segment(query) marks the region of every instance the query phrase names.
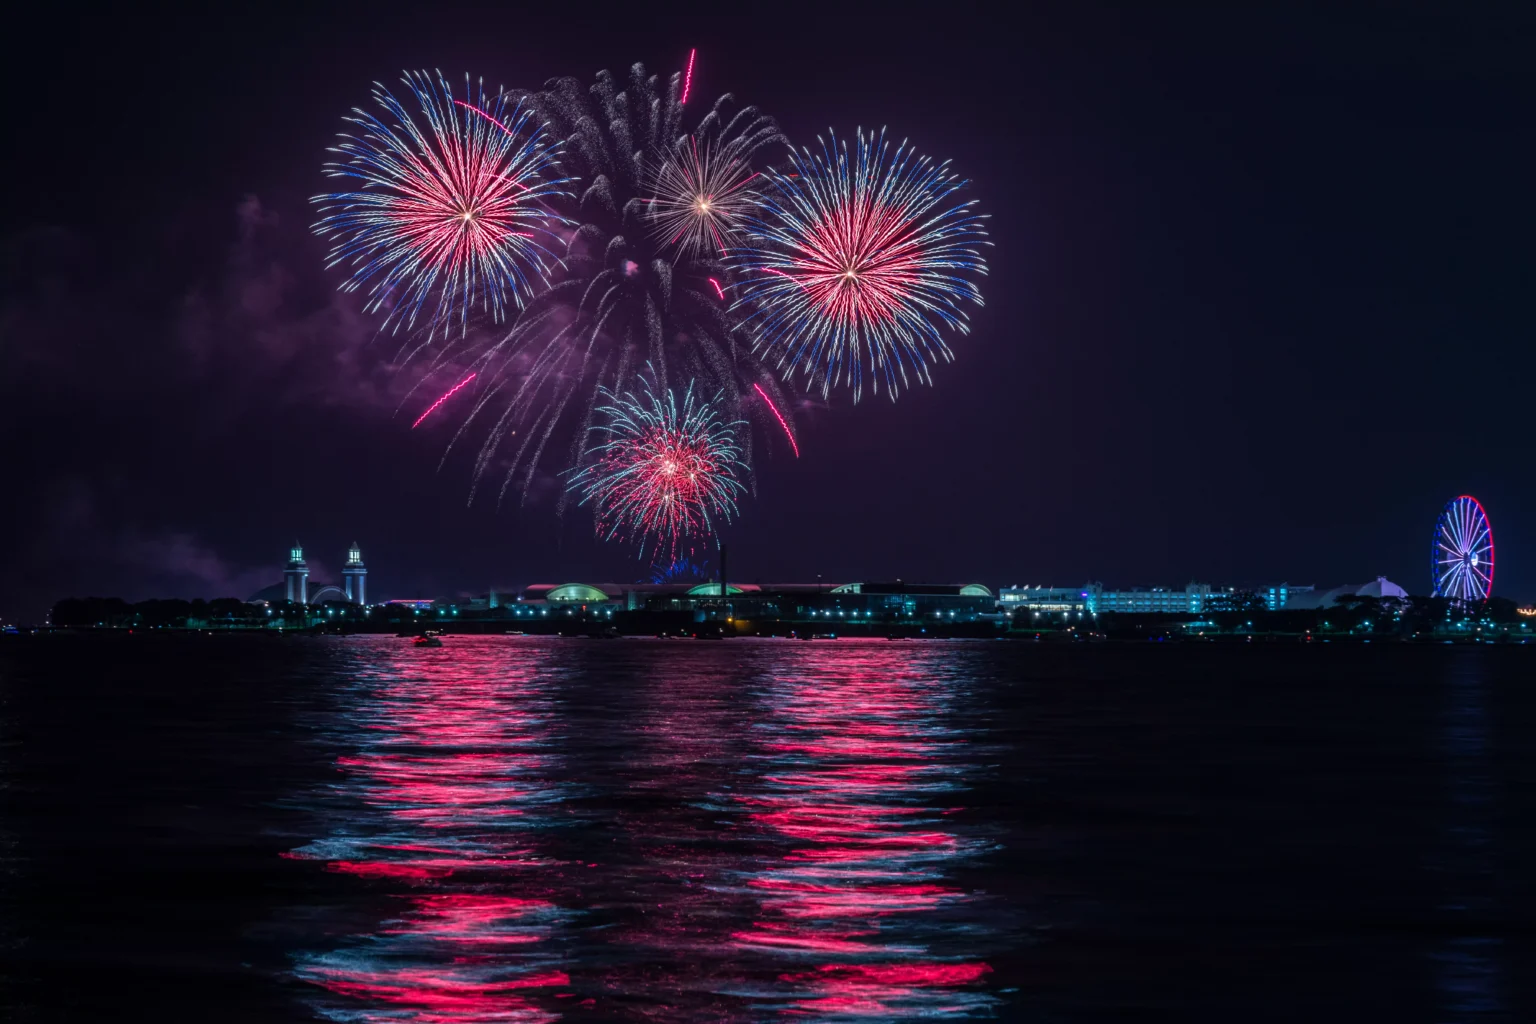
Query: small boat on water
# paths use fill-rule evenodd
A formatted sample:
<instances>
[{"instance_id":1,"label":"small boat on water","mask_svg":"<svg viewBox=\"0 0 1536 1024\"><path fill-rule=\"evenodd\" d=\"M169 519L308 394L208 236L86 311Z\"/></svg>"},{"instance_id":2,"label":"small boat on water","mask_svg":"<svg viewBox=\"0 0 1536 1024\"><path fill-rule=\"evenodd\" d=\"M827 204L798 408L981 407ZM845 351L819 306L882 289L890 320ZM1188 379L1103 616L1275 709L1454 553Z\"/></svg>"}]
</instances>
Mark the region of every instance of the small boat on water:
<instances>
[{"instance_id":1,"label":"small boat on water","mask_svg":"<svg viewBox=\"0 0 1536 1024\"><path fill-rule=\"evenodd\" d=\"M444 646L440 637L435 631L429 631L414 638L413 645L419 647L439 647Z\"/></svg>"}]
</instances>

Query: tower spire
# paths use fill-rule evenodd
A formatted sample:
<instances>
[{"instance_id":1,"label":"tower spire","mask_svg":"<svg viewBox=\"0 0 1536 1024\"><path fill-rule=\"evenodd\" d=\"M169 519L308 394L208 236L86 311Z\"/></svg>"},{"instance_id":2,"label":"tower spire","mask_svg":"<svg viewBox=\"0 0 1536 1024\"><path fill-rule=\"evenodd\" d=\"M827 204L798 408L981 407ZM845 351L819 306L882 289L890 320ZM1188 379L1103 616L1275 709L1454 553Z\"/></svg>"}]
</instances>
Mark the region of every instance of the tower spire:
<instances>
[{"instance_id":1,"label":"tower spire","mask_svg":"<svg viewBox=\"0 0 1536 1024\"><path fill-rule=\"evenodd\" d=\"M301 543L296 540L290 552L290 559L284 574L286 599L293 604L307 604L307 584L309 571L305 562Z\"/></svg>"},{"instance_id":2,"label":"tower spire","mask_svg":"<svg viewBox=\"0 0 1536 1024\"><path fill-rule=\"evenodd\" d=\"M359 545L355 540L348 552L342 574L347 601L360 605L366 604L365 594L366 570Z\"/></svg>"}]
</instances>

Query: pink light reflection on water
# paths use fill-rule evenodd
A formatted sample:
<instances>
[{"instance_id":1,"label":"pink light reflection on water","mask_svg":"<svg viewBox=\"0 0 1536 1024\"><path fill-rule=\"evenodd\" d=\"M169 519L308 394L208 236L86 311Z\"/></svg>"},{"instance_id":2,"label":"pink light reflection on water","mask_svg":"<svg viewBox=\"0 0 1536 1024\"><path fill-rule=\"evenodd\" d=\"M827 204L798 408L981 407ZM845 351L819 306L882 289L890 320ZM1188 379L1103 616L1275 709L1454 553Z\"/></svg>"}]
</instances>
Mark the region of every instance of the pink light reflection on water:
<instances>
[{"instance_id":1,"label":"pink light reflection on water","mask_svg":"<svg viewBox=\"0 0 1536 1024\"><path fill-rule=\"evenodd\" d=\"M914 658L912 648L870 643L807 651L779 670L767 693L767 737L758 749L767 764L754 790L736 797L755 825L780 838L784 852L747 879L746 888L759 902L753 925L735 932L731 940L742 953L781 957L785 968L777 975L779 1006L788 1016L900 1018L986 1016L996 1000L980 983L991 967L962 953L963 942L951 942L945 954L924 916L963 905L974 897L946 879L959 861L978 852L979 844L956 832L948 814L961 787L959 741L944 723L948 695L941 647Z\"/></svg>"},{"instance_id":2,"label":"pink light reflection on water","mask_svg":"<svg viewBox=\"0 0 1536 1024\"><path fill-rule=\"evenodd\" d=\"M537 649L512 658L508 640L456 638L452 651L418 651L401 639L356 640L346 651L357 660L343 738L357 748L336 760L339 778L333 789L342 807L334 834L290 853L291 858L316 860L390 897L399 909L369 933L352 935L331 951L302 957L295 975L328 994L321 1013L344 1020L444 1024L516 1021L539 1024L560 1019L553 1000L569 995L569 978L561 957L548 947L570 915L552 899L551 873L559 869L534 846L534 830L563 795L553 783L553 699Z\"/></svg>"},{"instance_id":3,"label":"pink light reflection on water","mask_svg":"<svg viewBox=\"0 0 1536 1024\"><path fill-rule=\"evenodd\" d=\"M731 947L730 930L748 916L754 901L729 889L742 864L743 852L722 807L711 797L721 784L738 776L749 758L753 720L728 657L703 645L675 645L664 657L644 658L623 685L633 698L623 715L622 777L612 821L629 864L609 867L615 890L605 898L614 925L604 930L610 962L602 967L604 988L623 999L598 1019L742 1022L758 1019L745 1015L738 989L743 985L743 965Z\"/></svg>"}]
</instances>

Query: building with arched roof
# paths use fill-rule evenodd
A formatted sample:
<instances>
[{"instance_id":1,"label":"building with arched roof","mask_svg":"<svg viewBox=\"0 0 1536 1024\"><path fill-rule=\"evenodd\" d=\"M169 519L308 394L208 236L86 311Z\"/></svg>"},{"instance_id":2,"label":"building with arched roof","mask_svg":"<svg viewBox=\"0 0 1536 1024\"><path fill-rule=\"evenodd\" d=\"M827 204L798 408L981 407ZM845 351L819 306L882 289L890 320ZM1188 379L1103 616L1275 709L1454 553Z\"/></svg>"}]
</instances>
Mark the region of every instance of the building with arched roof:
<instances>
[{"instance_id":1,"label":"building with arched roof","mask_svg":"<svg viewBox=\"0 0 1536 1024\"><path fill-rule=\"evenodd\" d=\"M569 583L553 587L544 593L544 600L551 603L604 603L613 600L607 591L594 585L581 583Z\"/></svg>"},{"instance_id":2,"label":"building with arched roof","mask_svg":"<svg viewBox=\"0 0 1536 1024\"><path fill-rule=\"evenodd\" d=\"M688 589L687 595L697 597L719 597L721 592L721 584L717 582L696 585ZM727 593L731 595L755 593L762 590L761 586L753 584L737 584L731 583L726 586Z\"/></svg>"}]
</instances>

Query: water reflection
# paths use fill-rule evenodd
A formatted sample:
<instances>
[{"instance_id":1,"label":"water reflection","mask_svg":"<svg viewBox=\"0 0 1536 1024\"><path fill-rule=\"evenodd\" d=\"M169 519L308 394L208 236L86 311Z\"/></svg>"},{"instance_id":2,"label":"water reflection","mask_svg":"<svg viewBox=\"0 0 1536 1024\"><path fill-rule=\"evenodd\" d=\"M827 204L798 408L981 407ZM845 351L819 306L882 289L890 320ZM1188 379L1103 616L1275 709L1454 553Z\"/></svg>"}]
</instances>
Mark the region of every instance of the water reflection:
<instances>
[{"instance_id":1,"label":"water reflection","mask_svg":"<svg viewBox=\"0 0 1536 1024\"><path fill-rule=\"evenodd\" d=\"M864 1019L981 1015L993 1009L974 897L952 877L984 845L955 823L977 752L954 707L962 687L954 649L891 644L659 643L585 644L577 641L455 638L441 650L421 651L392 640L350 642L350 671L333 717L338 780L318 798L326 833L288 856L323 864L324 876L345 876L345 906L325 920L325 949L299 955L295 974L312 988L314 1009L332 1020L475 1024L488 1021Z\"/></svg>"},{"instance_id":2,"label":"water reflection","mask_svg":"<svg viewBox=\"0 0 1536 1024\"><path fill-rule=\"evenodd\" d=\"M553 860L540 851L540 833L567 792L553 780L557 755L553 686L558 679L541 647L508 641L463 639L450 650L420 650L382 639L354 641L346 650L354 657L336 742L355 751L337 760L341 778L321 800L335 814L333 834L293 851L291 857L323 861L326 870L364 879L387 895L392 911L374 931L345 939L337 950L301 957L296 975L328 993L316 1008L330 1019L354 1021L479 1022L556 1020L554 999L570 998L567 964L555 940L571 917L553 894Z\"/></svg>"},{"instance_id":3,"label":"water reflection","mask_svg":"<svg viewBox=\"0 0 1536 1024\"><path fill-rule=\"evenodd\" d=\"M996 1001L979 982L991 969L973 953L980 931L967 907L974 897L948 880L953 870L981 849L981 842L963 835L952 819L974 757L948 715L956 686L953 649L889 644L842 645L834 657L819 648L782 662L766 689L758 754L764 771L752 791L737 798L755 823L784 849L745 880L758 905L751 924L734 932L733 943L742 953L771 958L779 969L755 993L764 1003L798 1019L960 1017L990 1014Z\"/></svg>"},{"instance_id":4,"label":"water reflection","mask_svg":"<svg viewBox=\"0 0 1536 1024\"><path fill-rule=\"evenodd\" d=\"M1497 801L1483 660L1484 652L1475 649L1459 651L1449 667L1440 746L1447 774L1449 802L1444 823L1441 849L1432 866L1443 876L1446 900L1439 909L1448 919L1452 937L1432 955L1444 1020L1455 1021L1483 1019L1503 1013L1500 929L1495 894L1495 817Z\"/></svg>"},{"instance_id":5,"label":"water reflection","mask_svg":"<svg viewBox=\"0 0 1536 1024\"><path fill-rule=\"evenodd\" d=\"M622 750L616 751L621 769L614 788L611 824L619 834L607 877L615 884L602 895L615 926L602 946L600 1020L744 1020L741 1000L726 993L738 983L743 964L730 952L730 933L751 907L750 899L731 893L728 882L752 851L752 837L742 832L732 810L713 797L748 770L754 708L742 698L760 648L728 650L719 644L640 644L645 653L635 667Z\"/></svg>"}]
</instances>

